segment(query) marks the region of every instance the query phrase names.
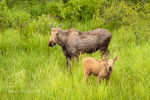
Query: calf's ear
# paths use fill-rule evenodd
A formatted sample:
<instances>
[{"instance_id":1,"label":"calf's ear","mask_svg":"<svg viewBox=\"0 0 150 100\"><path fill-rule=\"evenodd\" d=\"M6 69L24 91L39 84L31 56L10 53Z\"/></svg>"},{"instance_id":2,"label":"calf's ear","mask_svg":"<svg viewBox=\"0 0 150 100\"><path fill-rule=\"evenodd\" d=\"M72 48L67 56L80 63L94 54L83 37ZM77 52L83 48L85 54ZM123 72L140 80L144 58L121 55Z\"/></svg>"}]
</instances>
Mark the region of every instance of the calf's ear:
<instances>
[{"instance_id":1,"label":"calf's ear","mask_svg":"<svg viewBox=\"0 0 150 100\"><path fill-rule=\"evenodd\" d=\"M117 56L113 58L114 63L118 58Z\"/></svg>"},{"instance_id":2,"label":"calf's ear","mask_svg":"<svg viewBox=\"0 0 150 100\"><path fill-rule=\"evenodd\" d=\"M105 56L104 55L103 60L108 60L108 58L109 57Z\"/></svg>"}]
</instances>

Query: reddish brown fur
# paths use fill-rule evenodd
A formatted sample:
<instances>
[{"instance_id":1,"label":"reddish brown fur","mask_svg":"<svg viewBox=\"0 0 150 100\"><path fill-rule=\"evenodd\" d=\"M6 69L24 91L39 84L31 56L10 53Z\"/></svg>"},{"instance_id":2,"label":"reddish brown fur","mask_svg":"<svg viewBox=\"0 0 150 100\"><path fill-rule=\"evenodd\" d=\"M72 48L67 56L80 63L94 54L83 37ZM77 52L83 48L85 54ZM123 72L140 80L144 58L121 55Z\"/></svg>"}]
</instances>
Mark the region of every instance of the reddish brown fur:
<instances>
[{"instance_id":1,"label":"reddish brown fur","mask_svg":"<svg viewBox=\"0 0 150 100\"><path fill-rule=\"evenodd\" d=\"M92 74L96 76L98 76L98 82L100 83L102 79L107 79L105 80L109 81L111 74L112 73L114 64L117 59L117 57L113 57L115 58L111 60L109 60L106 58L102 60L95 60L97 59L90 57L86 57L88 58L83 59L83 63L85 78L87 82L89 77L91 74Z\"/></svg>"}]
</instances>

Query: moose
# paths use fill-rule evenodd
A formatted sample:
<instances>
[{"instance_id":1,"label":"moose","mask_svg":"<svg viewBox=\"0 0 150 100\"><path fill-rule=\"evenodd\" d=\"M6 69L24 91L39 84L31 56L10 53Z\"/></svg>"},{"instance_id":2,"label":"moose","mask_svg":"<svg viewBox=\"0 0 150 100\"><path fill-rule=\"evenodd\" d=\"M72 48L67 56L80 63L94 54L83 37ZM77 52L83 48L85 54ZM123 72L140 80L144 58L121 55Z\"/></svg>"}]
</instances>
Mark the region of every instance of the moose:
<instances>
[{"instance_id":1,"label":"moose","mask_svg":"<svg viewBox=\"0 0 150 100\"><path fill-rule=\"evenodd\" d=\"M108 30L100 28L94 30L83 32L79 31L75 29L63 30L61 30L61 26L60 24L58 28L53 28L53 27L50 23L50 27L52 31L50 33L51 36L49 42L48 46L50 46L52 47L57 45L55 44L59 44L62 48L62 50L66 58L68 70L71 70L70 66L70 62L71 58L76 58L78 61L78 57L80 54L87 53L92 53L98 51L96 50L100 50L102 57L105 53L107 56L110 55L108 48L110 41L112 37L112 36Z\"/></svg>"},{"instance_id":2,"label":"moose","mask_svg":"<svg viewBox=\"0 0 150 100\"><path fill-rule=\"evenodd\" d=\"M89 77L92 73L94 76L98 76L98 82L100 83L102 79L106 79L106 82L109 83L110 78L114 68L114 64L118 58L117 56L112 59L108 59L108 57L104 57L102 60L98 60L94 58L90 57L88 57L84 58L82 62L83 63L84 73L85 75L85 79L87 82Z\"/></svg>"}]
</instances>

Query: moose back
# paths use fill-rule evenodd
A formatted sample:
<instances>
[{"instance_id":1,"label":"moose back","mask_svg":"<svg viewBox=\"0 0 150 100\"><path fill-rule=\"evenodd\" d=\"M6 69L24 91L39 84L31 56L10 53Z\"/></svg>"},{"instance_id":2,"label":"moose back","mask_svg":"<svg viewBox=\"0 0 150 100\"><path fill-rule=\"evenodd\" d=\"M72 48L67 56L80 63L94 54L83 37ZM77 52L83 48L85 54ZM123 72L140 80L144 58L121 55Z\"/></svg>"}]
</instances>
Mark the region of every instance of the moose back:
<instances>
[{"instance_id":1,"label":"moose back","mask_svg":"<svg viewBox=\"0 0 150 100\"><path fill-rule=\"evenodd\" d=\"M71 70L70 67L70 61L72 57L78 59L78 56L82 53L92 53L98 50L102 51L101 52L101 56L105 55L103 54L109 55L109 51L108 48L110 41L112 37L112 36L109 31L108 31L104 29L100 28L90 31L85 32L81 32L75 29L63 30L61 30L61 25L57 28L53 28L51 24L50 26L52 31L51 32L51 36L49 42L49 46L54 47L52 46L56 46L56 44L59 44L62 48L62 50L66 58L67 64L68 69Z\"/></svg>"}]
</instances>

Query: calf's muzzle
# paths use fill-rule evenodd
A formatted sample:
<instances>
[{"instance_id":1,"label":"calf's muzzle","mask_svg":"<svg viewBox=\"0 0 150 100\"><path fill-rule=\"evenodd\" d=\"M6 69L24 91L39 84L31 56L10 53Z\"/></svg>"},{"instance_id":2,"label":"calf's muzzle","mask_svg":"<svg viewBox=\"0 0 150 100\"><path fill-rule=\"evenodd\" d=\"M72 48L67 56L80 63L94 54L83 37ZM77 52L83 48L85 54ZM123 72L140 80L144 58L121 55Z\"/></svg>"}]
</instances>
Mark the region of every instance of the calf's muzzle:
<instances>
[{"instance_id":1,"label":"calf's muzzle","mask_svg":"<svg viewBox=\"0 0 150 100\"><path fill-rule=\"evenodd\" d=\"M112 67L109 67L109 71L111 72L112 71Z\"/></svg>"}]
</instances>

